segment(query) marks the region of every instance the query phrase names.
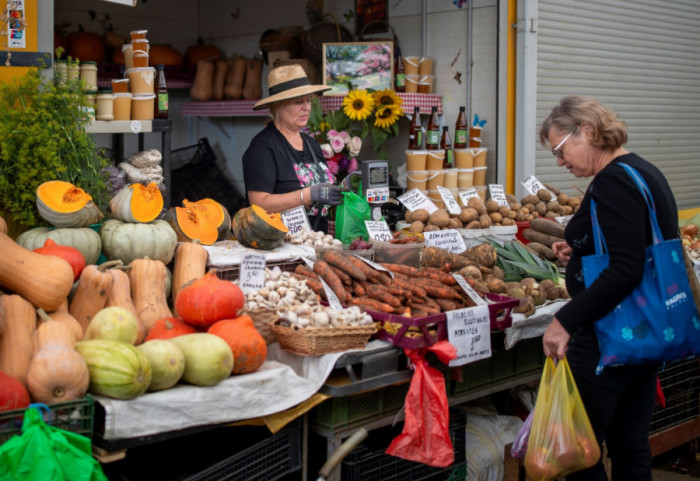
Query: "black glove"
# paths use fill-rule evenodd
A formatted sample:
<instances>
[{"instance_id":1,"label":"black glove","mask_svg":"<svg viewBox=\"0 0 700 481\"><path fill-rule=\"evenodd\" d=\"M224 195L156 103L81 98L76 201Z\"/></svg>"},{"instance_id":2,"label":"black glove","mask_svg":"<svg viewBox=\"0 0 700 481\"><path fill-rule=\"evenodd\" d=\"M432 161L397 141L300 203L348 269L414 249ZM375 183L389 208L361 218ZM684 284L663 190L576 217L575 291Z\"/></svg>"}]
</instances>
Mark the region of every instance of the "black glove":
<instances>
[{"instance_id":1,"label":"black glove","mask_svg":"<svg viewBox=\"0 0 700 481\"><path fill-rule=\"evenodd\" d=\"M342 192L347 192L350 190L340 186L336 186L330 183L322 183L318 184L310 185L310 191L311 199L314 203L319 202L324 204L337 205L341 204L343 200Z\"/></svg>"}]
</instances>

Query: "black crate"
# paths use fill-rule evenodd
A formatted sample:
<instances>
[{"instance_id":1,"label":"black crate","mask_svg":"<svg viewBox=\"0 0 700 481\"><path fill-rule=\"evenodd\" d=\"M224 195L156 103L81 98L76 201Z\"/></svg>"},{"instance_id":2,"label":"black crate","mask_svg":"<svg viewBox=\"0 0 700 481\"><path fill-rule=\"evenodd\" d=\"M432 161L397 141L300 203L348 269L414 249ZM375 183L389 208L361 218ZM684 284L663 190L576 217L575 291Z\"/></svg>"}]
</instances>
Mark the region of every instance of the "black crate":
<instances>
[{"instance_id":1,"label":"black crate","mask_svg":"<svg viewBox=\"0 0 700 481\"><path fill-rule=\"evenodd\" d=\"M450 409L450 435L454 450L455 458L454 464L446 468L438 468L385 454L386 449L394 436L400 432L400 428L391 428L384 434L389 436L389 442L382 438L382 433L378 430L370 432L368 440L359 446L346 457L341 466L342 481L418 481L456 479L455 473L465 472L466 460L466 443L465 432L467 415L464 411L457 409ZM374 438L380 440L372 444L368 442Z\"/></svg>"},{"instance_id":2,"label":"black crate","mask_svg":"<svg viewBox=\"0 0 700 481\"><path fill-rule=\"evenodd\" d=\"M229 180L225 172L218 166L216 161L217 157L210 145L207 138L201 138L197 144L171 151L171 206L181 206L183 199L197 201L206 198L212 198L226 207L232 217L240 209L246 205L246 199L240 195L235 187Z\"/></svg>"},{"instance_id":3,"label":"black crate","mask_svg":"<svg viewBox=\"0 0 700 481\"><path fill-rule=\"evenodd\" d=\"M665 367L660 368L658 374L660 383L665 396L666 406L662 407L658 405L655 406L650 427L650 432L655 433L690 420L700 417L700 360L692 360L667 363Z\"/></svg>"}]
</instances>

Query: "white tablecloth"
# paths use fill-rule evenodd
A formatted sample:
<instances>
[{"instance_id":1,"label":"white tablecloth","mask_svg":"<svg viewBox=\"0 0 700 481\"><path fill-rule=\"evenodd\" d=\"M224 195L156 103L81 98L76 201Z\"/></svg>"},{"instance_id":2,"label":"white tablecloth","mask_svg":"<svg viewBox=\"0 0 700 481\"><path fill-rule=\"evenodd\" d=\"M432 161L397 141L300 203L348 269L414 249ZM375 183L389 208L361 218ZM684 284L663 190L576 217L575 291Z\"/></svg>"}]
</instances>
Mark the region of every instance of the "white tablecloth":
<instances>
[{"instance_id":1,"label":"white tablecloth","mask_svg":"<svg viewBox=\"0 0 700 481\"><path fill-rule=\"evenodd\" d=\"M526 317L522 314L512 314L513 320L511 328L505 329L505 345L506 349L511 349L518 341L543 335L544 332L558 310L562 308L568 301L568 298L551 302L537 307L536 311L533 315Z\"/></svg>"}]
</instances>

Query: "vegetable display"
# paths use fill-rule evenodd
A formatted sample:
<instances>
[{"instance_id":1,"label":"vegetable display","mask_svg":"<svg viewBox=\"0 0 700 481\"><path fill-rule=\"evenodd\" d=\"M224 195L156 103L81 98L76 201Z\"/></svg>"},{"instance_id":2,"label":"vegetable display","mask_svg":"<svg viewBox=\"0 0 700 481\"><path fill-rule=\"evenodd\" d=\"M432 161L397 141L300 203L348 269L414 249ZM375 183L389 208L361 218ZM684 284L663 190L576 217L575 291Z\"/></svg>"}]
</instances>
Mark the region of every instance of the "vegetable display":
<instances>
[{"instance_id":1,"label":"vegetable display","mask_svg":"<svg viewBox=\"0 0 700 481\"><path fill-rule=\"evenodd\" d=\"M41 217L55 227L62 228L86 227L99 221L104 216L92 201L92 197L81 189L68 182L55 180L43 183L37 188L36 197L37 208Z\"/></svg>"}]
</instances>

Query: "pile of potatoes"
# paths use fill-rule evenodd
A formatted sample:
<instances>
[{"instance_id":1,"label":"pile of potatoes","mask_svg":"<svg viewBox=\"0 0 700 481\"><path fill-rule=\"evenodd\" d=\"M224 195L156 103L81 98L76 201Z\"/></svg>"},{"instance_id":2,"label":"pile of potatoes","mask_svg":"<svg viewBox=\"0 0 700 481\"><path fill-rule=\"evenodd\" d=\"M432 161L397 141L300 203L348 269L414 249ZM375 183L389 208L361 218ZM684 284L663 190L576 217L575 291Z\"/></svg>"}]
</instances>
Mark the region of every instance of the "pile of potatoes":
<instances>
[{"instance_id":1,"label":"pile of potatoes","mask_svg":"<svg viewBox=\"0 0 700 481\"><path fill-rule=\"evenodd\" d=\"M573 214L579 208L581 201L581 196L569 196L554 189L554 194L549 189L540 189L537 193L524 196L519 203L521 209L527 213L526 218L516 220L531 220L538 217L550 217L550 218L569 215ZM532 217L527 218L528 215Z\"/></svg>"}]
</instances>

